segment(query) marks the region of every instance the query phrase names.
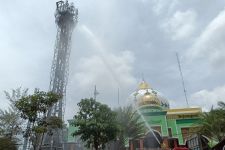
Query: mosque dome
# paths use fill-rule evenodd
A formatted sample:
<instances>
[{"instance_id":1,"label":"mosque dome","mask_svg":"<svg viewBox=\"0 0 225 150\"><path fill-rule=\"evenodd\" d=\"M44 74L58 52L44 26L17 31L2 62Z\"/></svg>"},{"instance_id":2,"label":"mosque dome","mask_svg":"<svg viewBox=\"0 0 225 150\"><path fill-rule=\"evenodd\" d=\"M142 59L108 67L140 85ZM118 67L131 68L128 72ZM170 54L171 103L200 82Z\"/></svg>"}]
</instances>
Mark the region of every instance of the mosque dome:
<instances>
[{"instance_id":1,"label":"mosque dome","mask_svg":"<svg viewBox=\"0 0 225 150\"><path fill-rule=\"evenodd\" d=\"M169 107L169 103L167 99L163 97L161 93L151 88L149 84L143 80L138 86L138 89L134 92L131 95L131 96L137 106L138 105L139 107L146 106L154 106L161 107L163 109L168 109Z\"/></svg>"}]
</instances>

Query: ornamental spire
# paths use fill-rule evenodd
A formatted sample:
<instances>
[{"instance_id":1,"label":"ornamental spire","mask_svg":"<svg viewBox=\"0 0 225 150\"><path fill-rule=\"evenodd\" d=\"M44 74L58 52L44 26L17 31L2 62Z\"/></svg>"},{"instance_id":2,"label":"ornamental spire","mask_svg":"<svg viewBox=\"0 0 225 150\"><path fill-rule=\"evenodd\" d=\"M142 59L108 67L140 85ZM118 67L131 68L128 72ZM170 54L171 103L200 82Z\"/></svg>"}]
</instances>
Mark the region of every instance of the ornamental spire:
<instances>
[{"instance_id":1,"label":"ornamental spire","mask_svg":"<svg viewBox=\"0 0 225 150\"><path fill-rule=\"evenodd\" d=\"M143 79L145 78L142 78L142 80L140 84L138 86L138 90L149 89L150 87L148 83Z\"/></svg>"}]
</instances>

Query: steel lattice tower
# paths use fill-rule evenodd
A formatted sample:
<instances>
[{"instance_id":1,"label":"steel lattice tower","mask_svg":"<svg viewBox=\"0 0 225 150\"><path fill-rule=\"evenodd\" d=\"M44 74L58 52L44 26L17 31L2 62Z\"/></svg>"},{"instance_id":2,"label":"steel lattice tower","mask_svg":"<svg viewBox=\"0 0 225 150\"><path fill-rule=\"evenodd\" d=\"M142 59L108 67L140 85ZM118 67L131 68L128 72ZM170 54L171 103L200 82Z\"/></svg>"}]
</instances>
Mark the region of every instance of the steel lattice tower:
<instances>
[{"instance_id":1,"label":"steel lattice tower","mask_svg":"<svg viewBox=\"0 0 225 150\"><path fill-rule=\"evenodd\" d=\"M57 116L63 119L64 115L66 96L66 89L68 77L69 65L69 60L71 48L71 39L73 30L77 23L78 11L71 2L71 4L70 4L66 1L60 1L56 2L56 7L55 20L57 27L57 32L54 51L54 55L52 63L50 81L50 91L57 93L63 96L63 98L48 111L48 117L51 116ZM63 139L62 130L57 132L51 139L50 136L45 135L44 141L45 145L51 145L51 147L59 149L62 149L62 145Z\"/></svg>"}]
</instances>

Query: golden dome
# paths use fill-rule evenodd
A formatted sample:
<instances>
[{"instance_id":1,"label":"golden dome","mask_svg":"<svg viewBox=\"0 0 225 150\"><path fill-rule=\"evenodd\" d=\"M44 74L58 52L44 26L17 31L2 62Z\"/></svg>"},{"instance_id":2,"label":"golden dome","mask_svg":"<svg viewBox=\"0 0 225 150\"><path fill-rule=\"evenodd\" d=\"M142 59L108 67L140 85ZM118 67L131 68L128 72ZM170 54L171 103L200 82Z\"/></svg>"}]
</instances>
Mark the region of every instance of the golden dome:
<instances>
[{"instance_id":1,"label":"golden dome","mask_svg":"<svg viewBox=\"0 0 225 150\"><path fill-rule=\"evenodd\" d=\"M143 96L139 101L139 106L146 105L160 105L160 101L157 96L156 94L148 92L147 90L146 92Z\"/></svg>"},{"instance_id":2,"label":"golden dome","mask_svg":"<svg viewBox=\"0 0 225 150\"><path fill-rule=\"evenodd\" d=\"M146 83L144 79L142 79L142 82L140 82L136 91L132 93L130 98L135 102L135 104L139 106L139 107L144 106L153 106L160 107L164 109L169 109L169 103L167 99L159 92L151 88L147 82Z\"/></svg>"},{"instance_id":3,"label":"golden dome","mask_svg":"<svg viewBox=\"0 0 225 150\"><path fill-rule=\"evenodd\" d=\"M139 85L138 88L139 90L144 89L149 89L150 87L148 83L143 80Z\"/></svg>"}]
</instances>

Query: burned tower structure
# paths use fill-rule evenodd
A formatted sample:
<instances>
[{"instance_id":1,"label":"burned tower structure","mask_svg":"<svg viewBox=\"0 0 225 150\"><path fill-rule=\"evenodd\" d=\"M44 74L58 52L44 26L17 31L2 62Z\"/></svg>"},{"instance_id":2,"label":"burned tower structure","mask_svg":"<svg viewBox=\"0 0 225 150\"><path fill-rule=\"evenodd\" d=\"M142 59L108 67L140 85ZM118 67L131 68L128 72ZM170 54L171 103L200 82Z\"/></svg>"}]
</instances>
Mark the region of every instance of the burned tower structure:
<instances>
[{"instance_id":1,"label":"burned tower structure","mask_svg":"<svg viewBox=\"0 0 225 150\"><path fill-rule=\"evenodd\" d=\"M51 108L49 109L48 113L48 117L52 116L56 116L62 119L63 121L65 108L66 94L66 89L68 77L69 65L69 60L71 48L71 39L73 30L75 27L77 23L78 17L78 10L74 7L73 3L69 4L68 1L58 1L56 3L55 22L57 26L57 32L54 50L54 54L52 63L50 79L50 91L54 92L63 96L64 97ZM63 141L63 134L62 130L55 132L53 136L51 137L46 135L44 139L44 144L47 145L51 146L51 148L59 149L63 149L62 143Z\"/></svg>"}]
</instances>

